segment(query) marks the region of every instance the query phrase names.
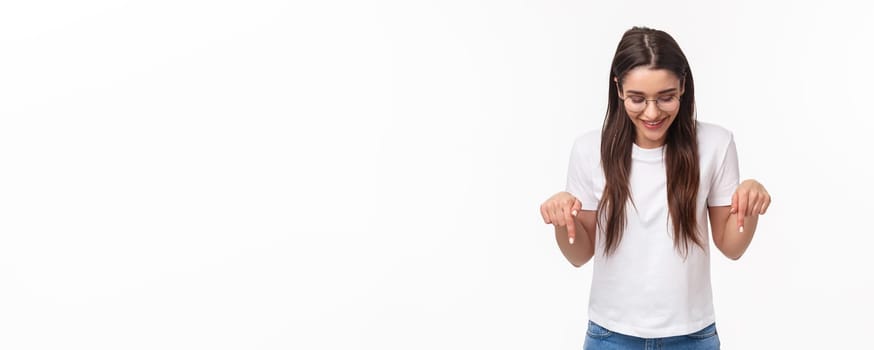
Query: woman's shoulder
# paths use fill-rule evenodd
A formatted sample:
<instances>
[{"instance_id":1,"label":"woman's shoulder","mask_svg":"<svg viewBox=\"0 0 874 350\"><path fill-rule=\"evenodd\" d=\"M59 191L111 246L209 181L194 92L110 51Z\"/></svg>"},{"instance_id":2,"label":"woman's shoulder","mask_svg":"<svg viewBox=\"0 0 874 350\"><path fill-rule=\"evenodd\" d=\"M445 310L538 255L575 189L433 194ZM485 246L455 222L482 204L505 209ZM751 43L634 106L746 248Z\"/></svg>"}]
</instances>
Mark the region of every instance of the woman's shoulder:
<instances>
[{"instance_id":1,"label":"woman's shoulder","mask_svg":"<svg viewBox=\"0 0 874 350\"><path fill-rule=\"evenodd\" d=\"M589 129L591 130L586 130L576 135L574 142L575 145L583 146L587 146L596 145L600 146L601 130L597 129Z\"/></svg>"},{"instance_id":2,"label":"woman's shoulder","mask_svg":"<svg viewBox=\"0 0 874 350\"><path fill-rule=\"evenodd\" d=\"M728 129L722 126L713 123L697 121L697 136L699 144L709 144L722 145L727 143L733 139L733 133Z\"/></svg>"},{"instance_id":3,"label":"woman's shoulder","mask_svg":"<svg viewBox=\"0 0 874 350\"><path fill-rule=\"evenodd\" d=\"M600 152L601 133L600 130L594 129L584 131L576 135L573 142L572 152L575 157L583 157L587 159L593 159L599 156Z\"/></svg>"}]
</instances>

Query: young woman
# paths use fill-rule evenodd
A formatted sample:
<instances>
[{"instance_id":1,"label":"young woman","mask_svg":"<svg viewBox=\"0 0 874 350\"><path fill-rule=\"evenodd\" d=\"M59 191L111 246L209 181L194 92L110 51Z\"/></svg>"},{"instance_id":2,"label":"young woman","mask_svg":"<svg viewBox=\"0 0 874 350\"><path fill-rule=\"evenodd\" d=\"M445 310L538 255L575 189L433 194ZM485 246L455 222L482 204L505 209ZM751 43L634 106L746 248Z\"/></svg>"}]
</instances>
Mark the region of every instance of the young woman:
<instances>
[{"instance_id":1,"label":"young woman","mask_svg":"<svg viewBox=\"0 0 874 350\"><path fill-rule=\"evenodd\" d=\"M588 310L589 320L584 349L719 349L720 343L716 330L711 287L708 215L714 244L727 258L739 259L750 243L757 226L758 216L767 212L771 199L764 187L755 180L739 181L737 156L732 133L717 125L696 121L693 78L687 59L674 39L664 31L635 26L623 35L614 57L610 74L608 107L602 129L586 132L576 138L571 152L566 191L555 194L540 206L545 223L554 225L559 248L572 265L579 267L594 257L593 274Z\"/></svg>"}]
</instances>

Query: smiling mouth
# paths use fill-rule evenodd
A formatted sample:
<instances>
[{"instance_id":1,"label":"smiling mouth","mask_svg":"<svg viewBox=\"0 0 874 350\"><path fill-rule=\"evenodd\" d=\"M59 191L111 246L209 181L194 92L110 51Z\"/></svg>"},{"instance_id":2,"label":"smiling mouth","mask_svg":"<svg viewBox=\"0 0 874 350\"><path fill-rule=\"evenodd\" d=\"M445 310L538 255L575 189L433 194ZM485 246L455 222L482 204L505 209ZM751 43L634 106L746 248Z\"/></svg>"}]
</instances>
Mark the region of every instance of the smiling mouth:
<instances>
[{"instance_id":1,"label":"smiling mouth","mask_svg":"<svg viewBox=\"0 0 874 350\"><path fill-rule=\"evenodd\" d=\"M653 122L643 121L644 125L648 128L657 128L661 126L664 122L667 119L661 119L661 120Z\"/></svg>"}]
</instances>

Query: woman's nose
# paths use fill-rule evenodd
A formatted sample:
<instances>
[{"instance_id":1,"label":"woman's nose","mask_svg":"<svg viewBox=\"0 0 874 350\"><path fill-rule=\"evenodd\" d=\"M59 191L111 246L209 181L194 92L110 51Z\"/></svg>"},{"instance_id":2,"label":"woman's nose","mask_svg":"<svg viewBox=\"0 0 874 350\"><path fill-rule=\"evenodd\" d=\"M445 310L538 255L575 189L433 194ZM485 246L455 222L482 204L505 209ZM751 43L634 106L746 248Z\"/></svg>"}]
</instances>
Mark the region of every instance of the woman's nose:
<instances>
[{"instance_id":1,"label":"woman's nose","mask_svg":"<svg viewBox=\"0 0 874 350\"><path fill-rule=\"evenodd\" d=\"M656 101L646 101L646 106L644 111L644 115L649 118L652 119L656 118L659 116L660 112L657 105Z\"/></svg>"}]
</instances>

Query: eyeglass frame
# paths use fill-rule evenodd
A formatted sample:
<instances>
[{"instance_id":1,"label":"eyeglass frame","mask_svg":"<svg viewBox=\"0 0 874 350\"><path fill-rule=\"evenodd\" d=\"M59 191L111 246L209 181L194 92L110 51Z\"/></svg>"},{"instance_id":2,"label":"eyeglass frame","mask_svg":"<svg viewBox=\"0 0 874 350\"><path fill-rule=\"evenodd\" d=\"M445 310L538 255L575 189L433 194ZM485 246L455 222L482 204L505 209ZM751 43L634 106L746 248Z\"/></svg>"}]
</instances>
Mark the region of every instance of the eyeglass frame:
<instances>
[{"instance_id":1,"label":"eyeglass frame","mask_svg":"<svg viewBox=\"0 0 874 350\"><path fill-rule=\"evenodd\" d=\"M642 112L646 110L648 106L648 101L655 101L656 107L660 110L664 112L672 112L676 110L665 110L660 107L658 102L658 98L654 99L646 99L644 96L644 108L637 112ZM619 99L623 101L623 105L625 105L625 101L630 97L625 96L624 92L620 88L618 81L615 81L616 87L619 94ZM680 97L686 92L684 91L679 94L671 95L670 96L680 102ZM676 108L679 109L679 104ZM681 86L683 81L681 80ZM626 108L627 111L627 105Z\"/></svg>"}]
</instances>

